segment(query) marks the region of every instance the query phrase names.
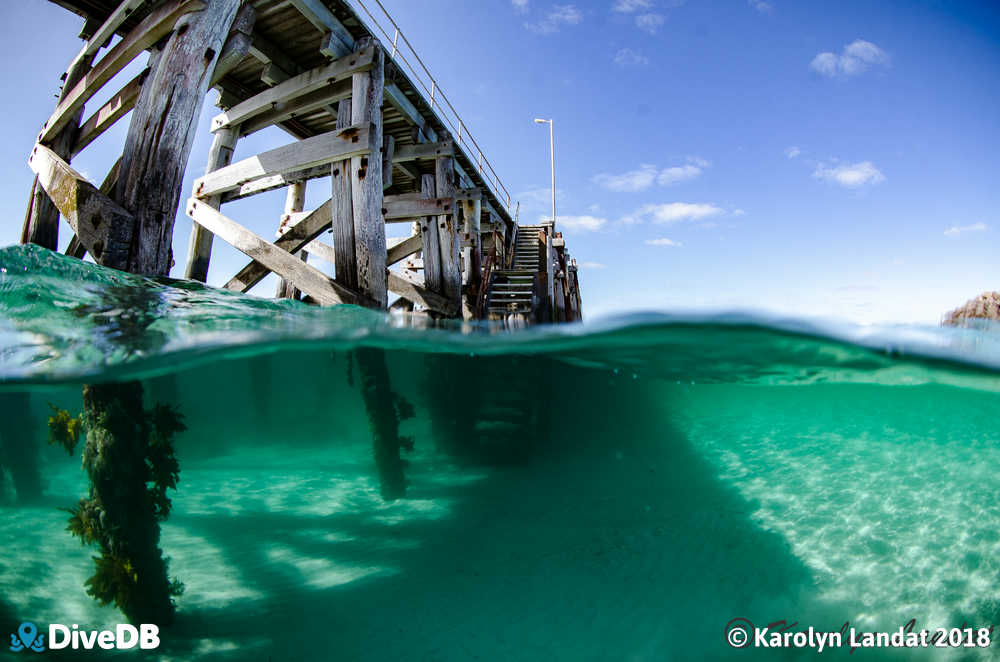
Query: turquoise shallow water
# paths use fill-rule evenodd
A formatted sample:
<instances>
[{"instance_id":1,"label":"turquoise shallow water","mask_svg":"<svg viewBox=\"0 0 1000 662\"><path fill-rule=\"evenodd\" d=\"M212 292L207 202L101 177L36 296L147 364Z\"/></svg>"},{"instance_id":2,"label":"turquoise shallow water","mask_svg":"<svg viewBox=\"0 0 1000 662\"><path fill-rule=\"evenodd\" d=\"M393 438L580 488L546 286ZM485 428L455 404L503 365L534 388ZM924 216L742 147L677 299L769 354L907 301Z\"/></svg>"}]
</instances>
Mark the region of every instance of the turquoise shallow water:
<instances>
[{"instance_id":1,"label":"turquoise shallow water","mask_svg":"<svg viewBox=\"0 0 1000 662\"><path fill-rule=\"evenodd\" d=\"M45 444L49 404L79 412L82 382L141 380L148 401L179 406L189 428L176 439L181 479L160 541L173 573L187 585L175 620L150 660L542 660L798 659L812 652L730 648L723 635L726 624L737 616L761 625L781 620L821 630L895 630L914 618L918 629L1000 624L1000 433L1000 346L994 329L864 328L735 314L710 316L635 315L581 326L510 333L458 324L434 329L349 307L325 309L250 299L182 282L151 281L111 272L35 248L0 249L0 465L0 632L6 640L23 620L104 629L123 621L115 607L98 605L83 591L94 551L66 533L66 508L88 492L80 458ZM400 449L406 494L385 499L387 478L373 448L355 352L374 348L385 360L394 393L412 403L415 415L399 428L414 441L412 450ZM857 659L994 659L998 644L985 650L857 650ZM98 659L111 653L48 653L52 657Z\"/></svg>"}]
</instances>

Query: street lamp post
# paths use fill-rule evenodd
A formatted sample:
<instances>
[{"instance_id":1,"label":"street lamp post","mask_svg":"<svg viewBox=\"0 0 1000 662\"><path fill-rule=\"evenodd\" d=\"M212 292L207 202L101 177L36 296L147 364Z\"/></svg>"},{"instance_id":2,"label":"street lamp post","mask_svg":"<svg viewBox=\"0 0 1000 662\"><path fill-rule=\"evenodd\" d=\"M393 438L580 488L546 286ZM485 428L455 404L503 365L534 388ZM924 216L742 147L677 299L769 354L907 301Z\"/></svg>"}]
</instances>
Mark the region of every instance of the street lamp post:
<instances>
[{"instance_id":1,"label":"street lamp post","mask_svg":"<svg viewBox=\"0 0 1000 662\"><path fill-rule=\"evenodd\" d=\"M551 171L551 187L552 209L552 216L551 220L554 228L556 216L556 204L555 200L556 196L555 181L554 150L554 124L553 119L539 119L537 118L533 121L538 124L548 124L550 129L550 149Z\"/></svg>"}]
</instances>

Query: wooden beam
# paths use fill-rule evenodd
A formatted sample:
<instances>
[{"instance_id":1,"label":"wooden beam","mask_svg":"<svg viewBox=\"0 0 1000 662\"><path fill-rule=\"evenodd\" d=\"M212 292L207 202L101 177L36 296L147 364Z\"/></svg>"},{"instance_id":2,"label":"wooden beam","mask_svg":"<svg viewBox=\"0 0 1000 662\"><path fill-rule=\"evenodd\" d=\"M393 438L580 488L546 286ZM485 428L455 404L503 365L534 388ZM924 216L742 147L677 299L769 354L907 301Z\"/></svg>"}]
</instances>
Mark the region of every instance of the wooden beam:
<instances>
[{"instance_id":1,"label":"wooden beam","mask_svg":"<svg viewBox=\"0 0 1000 662\"><path fill-rule=\"evenodd\" d=\"M348 79L356 72L372 69L374 58L374 47L370 46L353 55L293 77L242 102L225 112L213 118L211 126L212 132L236 124L240 124L260 114L273 110L280 105L289 103L308 94L330 86L336 82Z\"/></svg>"},{"instance_id":2,"label":"wooden beam","mask_svg":"<svg viewBox=\"0 0 1000 662\"><path fill-rule=\"evenodd\" d=\"M199 200L190 198L187 205L187 213L192 219L242 252L292 283L303 292L322 305L332 305L340 303L352 303L362 305L367 300L334 282L321 272L284 250L260 237Z\"/></svg>"},{"instance_id":3,"label":"wooden beam","mask_svg":"<svg viewBox=\"0 0 1000 662\"><path fill-rule=\"evenodd\" d=\"M452 141L444 141L440 142L419 143L410 145L405 145L397 147L393 156L393 163L400 163L412 161L420 159L432 160L442 156L452 156L454 153L454 145Z\"/></svg>"},{"instance_id":4,"label":"wooden beam","mask_svg":"<svg viewBox=\"0 0 1000 662\"><path fill-rule=\"evenodd\" d=\"M22 230L21 243L33 243L52 250L58 250L59 212L38 182L37 176L32 184L32 191ZM49 145L56 155L69 161L72 157L72 149L83 111L82 105L68 119L65 127L55 134ZM66 73L63 87L58 100L62 102L80 80L91 71L91 59L83 59L73 63Z\"/></svg>"},{"instance_id":5,"label":"wooden beam","mask_svg":"<svg viewBox=\"0 0 1000 662\"><path fill-rule=\"evenodd\" d=\"M100 265L121 269L127 264L134 223L134 216L114 201L102 193L81 175L74 170L52 150L42 145L35 145L29 160L29 165L38 178L39 185L43 188L55 206L72 227L80 241Z\"/></svg>"},{"instance_id":6,"label":"wooden beam","mask_svg":"<svg viewBox=\"0 0 1000 662\"><path fill-rule=\"evenodd\" d=\"M124 0L90 36L79 53L75 58L68 69L81 62L89 62L114 35L118 29L137 8L143 4L146 0Z\"/></svg>"},{"instance_id":7,"label":"wooden beam","mask_svg":"<svg viewBox=\"0 0 1000 662\"><path fill-rule=\"evenodd\" d=\"M426 120L398 86L394 84L387 84L384 89L384 100L394 108L411 124L424 134L425 139L432 142L438 140L435 131L431 128Z\"/></svg>"},{"instance_id":8,"label":"wooden beam","mask_svg":"<svg viewBox=\"0 0 1000 662\"><path fill-rule=\"evenodd\" d=\"M306 181L298 181L293 183L288 187L286 195L285 212L282 222L279 226L278 236L282 236L289 226L289 222L285 220L290 214L301 212L304 208L306 189ZM286 298L297 300L301 298L301 292L291 283L284 279L280 279L276 292L276 298ZM297 252L299 259L303 262L308 262L308 252L301 250Z\"/></svg>"},{"instance_id":9,"label":"wooden beam","mask_svg":"<svg viewBox=\"0 0 1000 662\"><path fill-rule=\"evenodd\" d=\"M384 52L369 38L358 43L359 50L375 45L376 49L372 70L353 73L352 112L352 124L371 128L372 154L352 156L350 169L358 285L360 292L377 302L380 308L387 308L386 261L385 231L381 213L383 192L382 181L382 160L378 150L382 144L383 129L381 108L383 99L384 73Z\"/></svg>"},{"instance_id":10,"label":"wooden beam","mask_svg":"<svg viewBox=\"0 0 1000 662\"><path fill-rule=\"evenodd\" d=\"M108 196L112 194L116 187L119 172L121 163L121 157L119 157L106 176L99 189L103 195ZM66 255L79 259L83 259L87 252L87 248L80 240L78 236L74 234L69 243L65 251Z\"/></svg>"},{"instance_id":11,"label":"wooden beam","mask_svg":"<svg viewBox=\"0 0 1000 662\"><path fill-rule=\"evenodd\" d=\"M463 210L464 222L462 237L463 263L463 317L468 320L478 317L478 303L482 279L481 234L481 190L473 189L478 192L479 197L471 197L460 202Z\"/></svg>"},{"instance_id":12,"label":"wooden beam","mask_svg":"<svg viewBox=\"0 0 1000 662\"><path fill-rule=\"evenodd\" d=\"M353 45L346 44L337 33L330 31L324 33L320 47L320 53L327 57L335 59L350 54L353 49Z\"/></svg>"},{"instance_id":13,"label":"wooden beam","mask_svg":"<svg viewBox=\"0 0 1000 662\"><path fill-rule=\"evenodd\" d=\"M333 163L328 172L331 176L332 223L333 242L335 253L335 272L337 281L352 289L358 289L358 284L353 212L351 177L350 173L351 163L349 159ZM346 126L351 123L352 109L352 100L348 98L341 101L338 106L337 127Z\"/></svg>"},{"instance_id":14,"label":"wooden beam","mask_svg":"<svg viewBox=\"0 0 1000 662\"><path fill-rule=\"evenodd\" d=\"M296 181L305 181L330 176L330 166L323 165L285 174L274 175L254 180L241 185L236 189L222 195L222 202L227 203L280 188L284 188Z\"/></svg>"},{"instance_id":15,"label":"wooden beam","mask_svg":"<svg viewBox=\"0 0 1000 662\"><path fill-rule=\"evenodd\" d=\"M282 236L274 242L274 246L291 254L300 250L315 239L331 226L331 201L329 200L309 215L296 222L291 222ZM267 266L258 262L250 262L225 284L225 288L233 291L246 292L266 277L270 270Z\"/></svg>"},{"instance_id":16,"label":"wooden beam","mask_svg":"<svg viewBox=\"0 0 1000 662\"><path fill-rule=\"evenodd\" d=\"M382 217L387 222L400 219L411 220L417 217L450 213L454 210L455 202L453 198L423 198L421 194L400 194L402 195L385 196L382 202Z\"/></svg>"},{"instance_id":17,"label":"wooden beam","mask_svg":"<svg viewBox=\"0 0 1000 662\"><path fill-rule=\"evenodd\" d=\"M381 133L366 123L342 129L333 131L267 151L208 174L196 180L194 184L194 196L203 199L238 189L246 183L266 177L300 171L347 158L365 158L373 152L377 153Z\"/></svg>"},{"instance_id":18,"label":"wooden beam","mask_svg":"<svg viewBox=\"0 0 1000 662\"><path fill-rule=\"evenodd\" d=\"M456 201L470 201L481 202L483 198L483 190L476 187L472 187L468 188L463 188L455 190L455 197Z\"/></svg>"},{"instance_id":19,"label":"wooden beam","mask_svg":"<svg viewBox=\"0 0 1000 662\"><path fill-rule=\"evenodd\" d=\"M390 270L387 280L388 290L406 299L421 305L430 310L451 318L458 312L455 303L439 294L432 292L424 286L411 281L402 274Z\"/></svg>"},{"instance_id":20,"label":"wooden beam","mask_svg":"<svg viewBox=\"0 0 1000 662\"><path fill-rule=\"evenodd\" d=\"M102 194L108 196L115 190L121 162L121 157L118 158L106 176L99 189ZM79 259L83 259L87 252L87 248L75 233L65 251L66 255Z\"/></svg>"},{"instance_id":21,"label":"wooden beam","mask_svg":"<svg viewBox=\"0 0 1000 662\"><path fill-rule=\"evenodd\" d=\"M81 125L71 152L71 158L73 158L100 136L105 131L112 126L122 117L134 108L143 84L151 71L147 68L128 83Z\"/></svg>"},{"instance_id":22,"label":"wooden beam","mask_svg":"<svg viewBox=\"0 0 1000 662\"><path fill-rule=\"evenodd\" d=\"M318 238L307 244L303 251L315 256L335 266L336 255L334 247L319 240Z\"/></svg>"},{"instance_id":23,"label":"wooden beam","mask_svg":"<svg viewBox=\"0 0 1000 662\"><path fill-rule=\"evenodd\" d=\"M71 120L77 111L114 76L139 55L171 32L179 19L188 13L204 9L207 5L201 0L173 0L164 4L155 10L103 57L95 67L79 81L58 105L50 118L44 125L38 137L38 143L46 143L52 140Z\"/></svg>"},{"instance_id":24,"label":"wooden beam","mask_svg":"<svg viewBox=\"0 0 1000 662\"><path fill-rule=\"evenodd\" d=\"M352 92L351 80L343 80L292 100L286 103L278 104L268 110L248 119L240 127L242 135L248 135L276 124L283 123L301 116L309 114L321 109L329 110L335 104L344 99L349 98Z\"/></svg>"},{"instance_id":25,"label":"wooden beam","mask_svg":"<svg viewBox=\"0 0 1000 662\"><path fill-rule=\"evenodd\" d=\"M387 265L391 266L411 255L420 251L422 247L421 235L413 235L388 248L387 253Z\"/></svg>"},{"instance_id":26,"label":"wooden beam","mask_svg":"<svg viewBox=\"0 0 1000 662\"><path fill-rule=\"evenodd\" d=\"M128 272L167 276L173 263L172 242L174 224L185 172L203 103L216 62L241 4L238 0L206 0L202 11L182 17L174 30L158 50L160 54L133 112L123 151L122 165L115 198L136 216L136 227L129 259Z\"/></svg>"},{"instance_id":27,"label":"wooden beam","mask_svg":"<svg viewBox=\"0 0 1000 662\"><path fill-rule=\"evenodd\" d=\"M436 293L442 293L442 275L439 233L437 227L437 217L429 216L421 219L419 223L420 235L422 242L422 253L425 266L425 283L427 288ZM421 195L425 198L433 198L436 190L434 175L422 175L421 182Z\"/></svg>"},{"instance_id":28,"label":"wooden beam","mask_svg":"<svg viewBox=\"0 0 1000 662\"><path fill-rule=\"evenodd\" d=\"M437 227L440 245L442 276L442 293L458 307L461 297L461 270L459 262L459 242L457 229L456 214L452 211L437 217ZM436 172L435 177L437 198L454 198L455 180L454 160L450 157L439 157L435 162Z\"/></svg>"},{"instance_id":29,"label":"wooden beam","mask_svg":"<svg viewBox=\"0 0 1000 662\"><path fill-rule=\"evenodd\" d=\"M381 154L382 158L382 171L383 181L382 183L383 191L392 186L393 181L392 176L393 167L392 164L392 159L394 155L395 147L395 138L391 135L386 134L383 139L383 145Z\"/></svg>"},{"instance_id":30,"label":"wooden beam","mask_svg":"<svg viewBox=\"0 0 1000 662\"><path fill-rule=\"evenodd\" d=\"M289 78L300 73L300 69L296 62L290 57L277 45L264 36L258 29L252 35L249 54L265 65L273 65L276 70L282 72L285 78Z\"/></svg>"},{"instance_id":31,"label":"wooden beam","mask_svg":"<svg viewBox=\"0 0 1000 662\"><path fill-rule=\"evenodd\" d=\"M210 80L210 86L214 86L227 74L238 66L249 54L252 43L253 28L256 20L256 13L252 4L247 2L242 5L235 18L226 41L217 61Z\"/></svg>"},{"instance_id":32,"label":"wooden beam","mask_svg":"<svg viewBox=\"0 0 1000 662\"><path fill-rule=\"evenodd\" d=\"M324 44L328 51L323 54L334 57L339 57L347 54L354 50L356 45L353 36L333 14L321 0L291 0L291 4L311 23L323 34L331 33L335 39L328 37L324 38ZM338 43L336 47L332 45Z\"/></svg>"}]
</instances>

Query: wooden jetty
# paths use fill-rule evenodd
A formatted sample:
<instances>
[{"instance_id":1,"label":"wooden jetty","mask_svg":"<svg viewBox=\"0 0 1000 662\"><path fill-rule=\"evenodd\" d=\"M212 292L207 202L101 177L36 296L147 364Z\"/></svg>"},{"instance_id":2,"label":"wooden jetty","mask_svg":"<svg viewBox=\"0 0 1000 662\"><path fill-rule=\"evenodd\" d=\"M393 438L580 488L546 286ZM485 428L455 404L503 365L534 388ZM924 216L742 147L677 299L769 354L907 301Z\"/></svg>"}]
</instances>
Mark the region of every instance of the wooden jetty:
<instances>
[{"instance_id":1,"label":"wooden jetty","mask_svg":"<svg viewBox=\"0 0 1000 662\"><path fill-rule=\"evenodd\" d=\"M137 273L165 275L173 264L172 230L182 195L181 187L204 99L210 87L217 90L220 113L211 120L212 143L205 172L182 205L195 224L185 261L185 277L205 282L216 236L249 256L247 263L224 287L247 293L271 271L282 279L277 294L323 305L350 303L443 317L519 319L526 323L581 320L581 301L576 267L553 223L520 227L511 211L514 201L487 157L394 20L378 0L50 0L84 18L81 51L68 66L58 104L40 131L28 162L36 175L21 240L56 250L60 214L76 233L66 252L79 258L88 253L100 264ZM287 189L285 212L276 222L277 240L263 239L223 212L225 203L281 188ZM99 186L71 168L72 159L128 114L131 118L121 157ZM273 125L291 136L288 144L236 162L231 161L238 140ZM148 57L147 67L96 109L87 103L128 64ZM304 209L306 185L327 187L330 199L315 209ZM386 224L408 223L410 236L386 240Z\"/></svg>"}]
</instances>

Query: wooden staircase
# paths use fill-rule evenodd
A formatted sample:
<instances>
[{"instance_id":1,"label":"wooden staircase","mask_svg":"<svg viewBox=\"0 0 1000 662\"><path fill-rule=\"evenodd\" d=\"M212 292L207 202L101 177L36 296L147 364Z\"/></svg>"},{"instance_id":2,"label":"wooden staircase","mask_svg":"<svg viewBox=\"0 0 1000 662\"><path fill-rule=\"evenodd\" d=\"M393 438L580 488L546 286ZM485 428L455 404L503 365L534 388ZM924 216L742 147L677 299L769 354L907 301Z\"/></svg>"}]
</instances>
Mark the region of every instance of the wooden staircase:
<instances>
[{"instance_id":1,"label":"wooden staircase","mask_svg":"<svg viewBox=\"0 0 1000 662\"><path fill-rule=\"evenodd\" d=\"M493 271L486 304L488 315L493 316L503 316L515 314L531 316L534 312L536 300L535 292L538 272L544 268L544 257L538 237L539 226L519 226L511 268Z\"/></svg>"}]
</instances>

